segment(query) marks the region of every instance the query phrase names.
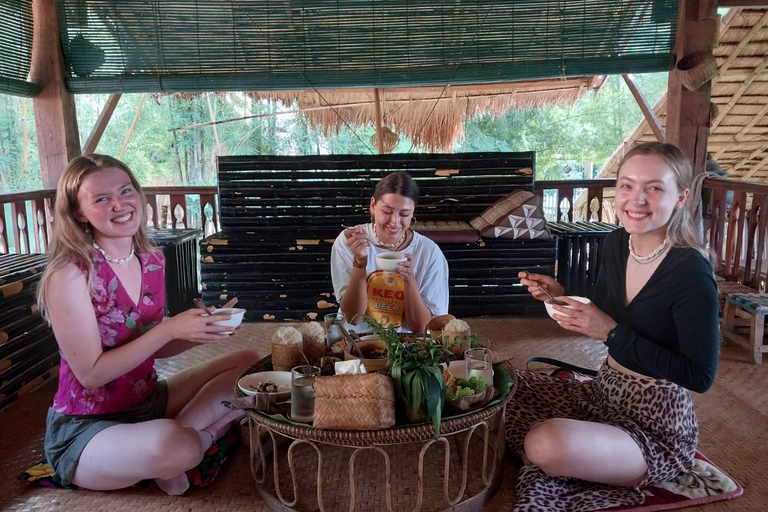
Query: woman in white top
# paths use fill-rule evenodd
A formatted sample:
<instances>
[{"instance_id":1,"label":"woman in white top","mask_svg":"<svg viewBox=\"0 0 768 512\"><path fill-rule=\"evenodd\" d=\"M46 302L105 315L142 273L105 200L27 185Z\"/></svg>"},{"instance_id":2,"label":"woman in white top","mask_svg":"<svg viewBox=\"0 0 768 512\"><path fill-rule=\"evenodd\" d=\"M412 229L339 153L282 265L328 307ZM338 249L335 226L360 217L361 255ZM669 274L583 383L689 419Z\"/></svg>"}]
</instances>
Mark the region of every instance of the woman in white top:
<instances>
[{"instance_id":1,"label":"woman in white top","mask_svg":"<svg viewBox=\"0 0 768 512\"><path fill-rule=\"evenodd\" d=\"M403 321L398 331L424 332L430 319L448 312L448 267L446 259L437 245L431 240L410 229L419 193L418 186L406 172L396 172L388 175L378 183L370 200L370 210L372 222L345 229L334 242L331 257L331 271L335 294L346 320L357 325L360 321L359 314L367 314L368 308L367 277L377 269L375 255L389 251L404 251L406 260L398 265L397 271L404 282L404 302Z\"/></svg>"}]
</instances>

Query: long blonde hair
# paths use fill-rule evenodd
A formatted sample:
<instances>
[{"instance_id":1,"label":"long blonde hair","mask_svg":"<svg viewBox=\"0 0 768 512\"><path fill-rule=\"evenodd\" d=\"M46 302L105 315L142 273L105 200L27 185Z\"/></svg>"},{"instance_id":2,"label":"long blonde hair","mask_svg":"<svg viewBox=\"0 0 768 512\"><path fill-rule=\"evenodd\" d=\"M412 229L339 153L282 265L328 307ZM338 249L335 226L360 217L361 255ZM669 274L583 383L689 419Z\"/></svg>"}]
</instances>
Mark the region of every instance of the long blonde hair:
<instances>
[{"instance_id":1,"label":"long blonde hair","mask_svg":"<svg viewBox=\"0 0 768 512\"><path fill-rule=\"evenodd\" d=\"M624 156L619 165L617 176L618 177L625 162L635 155L659 155L675 173L678 192L682 193L685 189L689 189L689 194L684 204L673 213L667 226L667 236L672 246L695 248L705 256L709 256L707 249L697 222L697 213L700 208L700 190L705 174L694 177L692 165L689 159L678 147L668 143L658 142L649 142L636 145Z\"/></svg>"},{"instance_id":2,"label":"long blonde hair","mask_svg":"<svg viewBox=\"0 0 768 512\"><path fill-rule=\"evenodd\" d=\"M74 217L80 207L77 196L85 177L109 168L116 168L125 172L141 198L142 212L142 219L138 230L133 237L134 246L140 252L153 252L157 250L149 241L146 230L147 218L147 202L141 187L129 167L117 159L104 155L90 154L73 158L63 172L59 180L55 197L53 227L48 253L48 262L39 284L37 294L38 309L48 318L45 305L49 281L52 274L71 263L76 263L85 270L88 287L92 295L95 294L93 282L93 258L95 251L92 245L93 237L88 224L79 221Z\"/></svg>"}]
</instances>

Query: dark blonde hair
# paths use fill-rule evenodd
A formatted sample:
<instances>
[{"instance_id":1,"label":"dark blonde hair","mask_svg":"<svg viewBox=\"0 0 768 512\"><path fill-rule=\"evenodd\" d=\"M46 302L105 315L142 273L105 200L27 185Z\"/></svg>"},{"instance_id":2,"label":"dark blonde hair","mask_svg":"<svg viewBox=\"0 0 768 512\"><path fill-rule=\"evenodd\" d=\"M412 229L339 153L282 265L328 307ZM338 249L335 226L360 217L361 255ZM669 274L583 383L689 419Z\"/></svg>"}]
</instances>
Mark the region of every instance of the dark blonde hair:
<instances>
[{"instance_id":1,"label":"dark blonde hair","mask_svg":"<svg viewBox=\"0 0 768 512\"><path fill-rule=\"evenodd\" d=\"M147 218L147 202L140 185L129 167L119 160L106 155L90 154L73 158L63 172L58 182L55 199L52 235L48 252L48 262L38 287L37 298L39 310L45 314L45 300L50 276L70 263L75 263L85 269L89 289L93 295L93 257L95 250L92 246L93 236L90 232L88 224L78 221L75 216L80 207L77 196L83 181L86 177L109 168L116 168L125 172L141 198L142 218L139 228L133 237L134 247L140 252L152 252L157 250L149 241L146 230Z\"/></svg>"},{"instance_id":2,"label":"dark blonde hair","mask_svg":"<svg viewBox=\"0 0 768 512\"><path fill-rule=\"evenodd\" d=\"M625 162L634 156L643 155L656 155L662 158L675 174L677 187L679 194L688 189L689 193L685 203L673 213L667 225L667 237L673 246L686 247L691 247L700 251L703 255L708 256L702 235L696 220L699 208L701 184L706 174L694 177L692 164L686 155L678 147L668 143L658 142L648 142L636 145L623 157L618 168L617 179L621 174L621 169Z\"/></svg>"}]
</instances>

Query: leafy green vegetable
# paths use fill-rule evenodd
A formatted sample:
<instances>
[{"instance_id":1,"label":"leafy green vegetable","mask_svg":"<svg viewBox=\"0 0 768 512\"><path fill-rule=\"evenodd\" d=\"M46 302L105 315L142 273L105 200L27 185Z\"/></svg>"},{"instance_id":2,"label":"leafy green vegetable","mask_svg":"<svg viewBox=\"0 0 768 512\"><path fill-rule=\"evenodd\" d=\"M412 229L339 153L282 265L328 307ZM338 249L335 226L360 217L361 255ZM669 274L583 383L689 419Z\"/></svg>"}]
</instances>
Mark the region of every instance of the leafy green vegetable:
<instances>
[{"instance_id":1,"label":"leafy green vegetable","mask_svg":"<svg viewBox=\"0 0 768 512\"><path fill-rule=\"evenodd\" d=\"M460 378L456 381L456 392L451 388L446 388L446 398L449 400L455 400L460 397L473 395L481 391L485 388L492 385L485 378L474 376L469 378L464 377Z\"/></svg>"}]
</instances>

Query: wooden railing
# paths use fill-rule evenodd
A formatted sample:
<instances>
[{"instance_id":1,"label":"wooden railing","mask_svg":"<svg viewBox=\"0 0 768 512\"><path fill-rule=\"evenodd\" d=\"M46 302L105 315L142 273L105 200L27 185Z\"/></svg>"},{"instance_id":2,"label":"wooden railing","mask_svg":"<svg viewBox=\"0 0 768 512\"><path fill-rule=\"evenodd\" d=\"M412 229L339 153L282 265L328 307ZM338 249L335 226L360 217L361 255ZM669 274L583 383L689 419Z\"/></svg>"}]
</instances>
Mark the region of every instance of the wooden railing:
<instances>
[{"instance_id":1,"label":"wooden railing","mask_svg":"<svg viewBox=\"0 0 768 512\"><path fill-rule=\"evenodd\" d=\"M53 216L53 200L55 196L55 189L45 189L38 191L0 194L0 254L9 253L18 253L22 254L45 252L48 246ZM203 229L205 234L209 235L219 230L217 195L217 187L145 187L144 191L148 202L148 213L149 225L156 228L194 228Z\"/></svg>"},{"instance_id":2,"label":"wooden railing","mask_svg":"<svg viewBox=\"0 0 768 512\"><path fill-rule=\"evenodd\" d=\"M608 179L582 180L544 180L535 182L535 194L542 197L543 207L548 221L565 221L569 222L582 221L586 222L597 221L615 223L615 217L612 207L612 199L609 203L610 207L606 208L604 202L605 189L615 188L616 179Z\"/></svg>"},{"instance_id":3,"label":"wooden railing","mask_svg":"<svg viewBox=\"0 0 768 512\"><path fill-rule=\"evenodd\" d=\"M768 232L768 185L736 180L706 179L704 183L705 197L709 203L704 206L704 234L714 255L716 272L729 280L737 281L762 290L768 271L766 236ZM45 252L51 231L52 206L55 189L46 189L39 191L0 194L0 253L22 253ZM217 187L146 187L144 190L148 200L148 217L152 227L199 228L209 235L219 230ZM605 200L605 191L616 186L613 178L587 181L577 180L537 181L535 193L550 203L549 221L592 221L615 222L611 202Z\"/></svg>"}]
</instances>

